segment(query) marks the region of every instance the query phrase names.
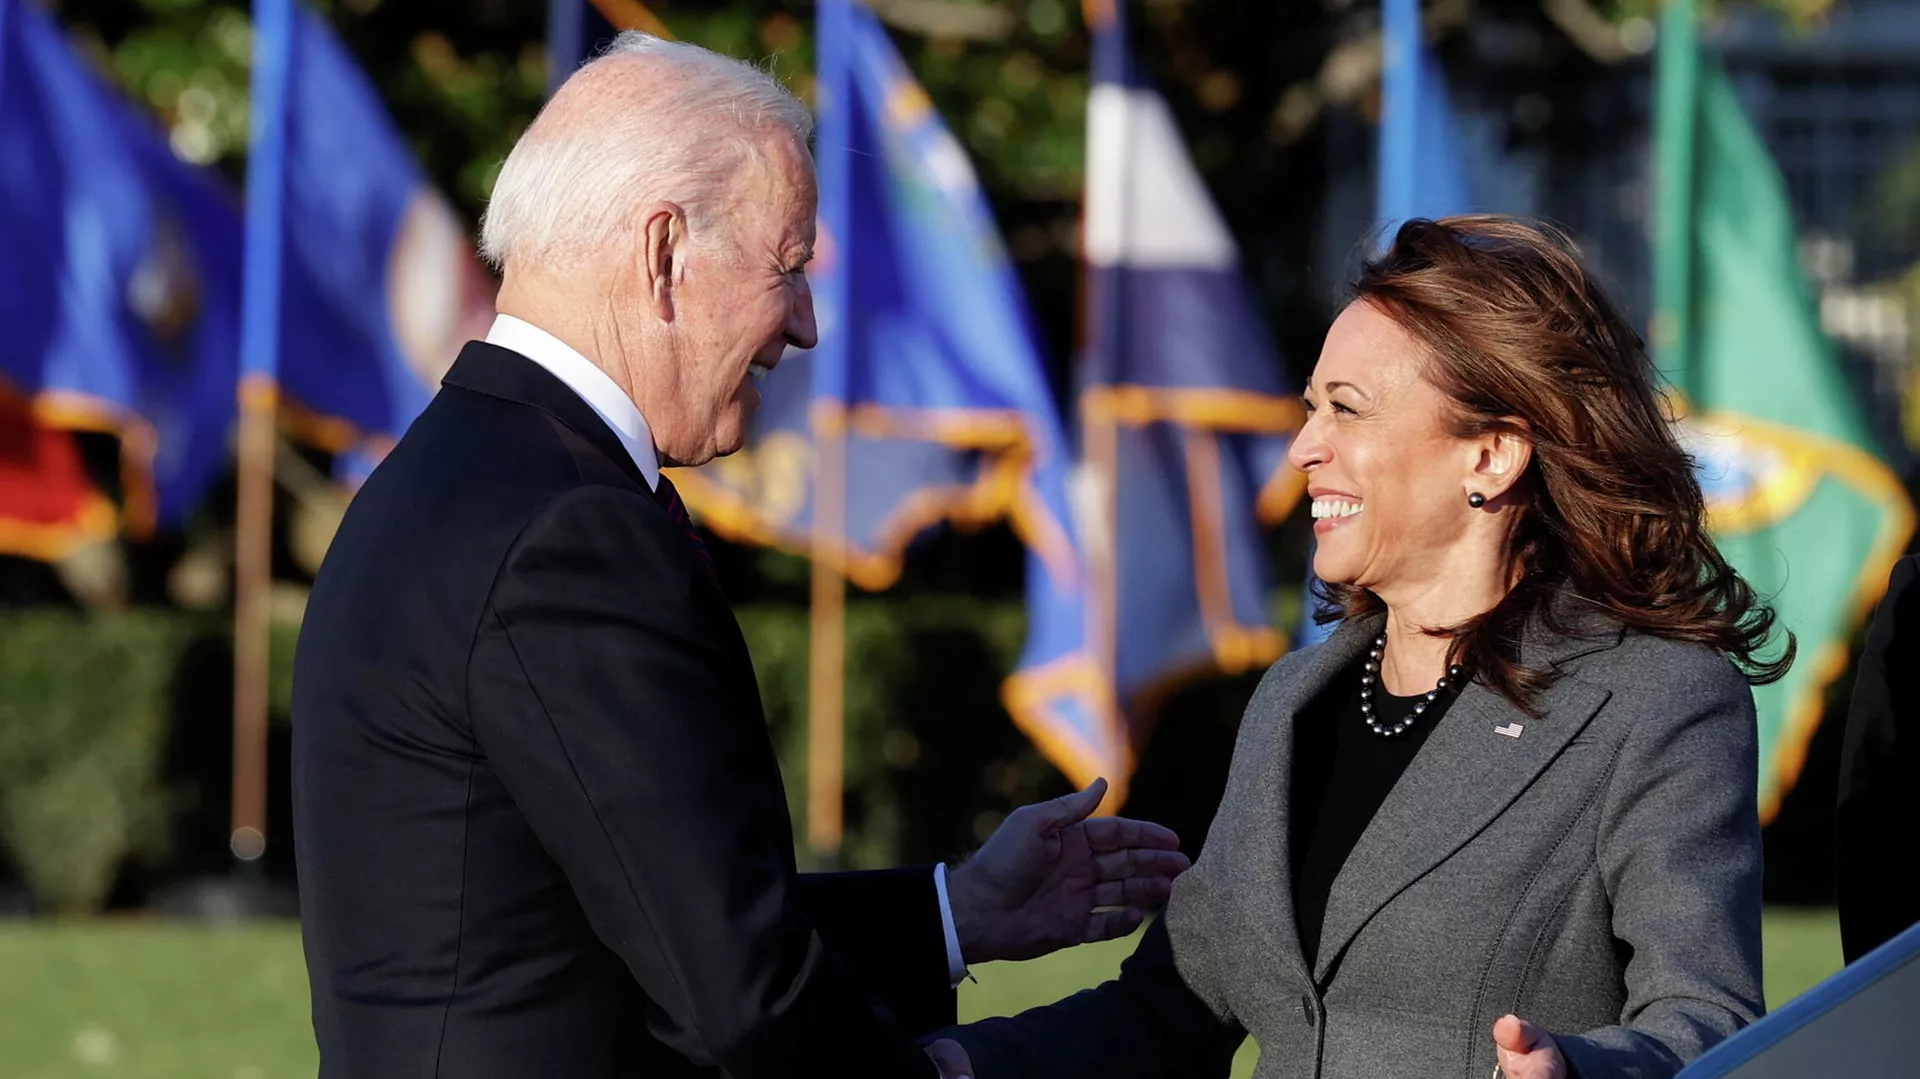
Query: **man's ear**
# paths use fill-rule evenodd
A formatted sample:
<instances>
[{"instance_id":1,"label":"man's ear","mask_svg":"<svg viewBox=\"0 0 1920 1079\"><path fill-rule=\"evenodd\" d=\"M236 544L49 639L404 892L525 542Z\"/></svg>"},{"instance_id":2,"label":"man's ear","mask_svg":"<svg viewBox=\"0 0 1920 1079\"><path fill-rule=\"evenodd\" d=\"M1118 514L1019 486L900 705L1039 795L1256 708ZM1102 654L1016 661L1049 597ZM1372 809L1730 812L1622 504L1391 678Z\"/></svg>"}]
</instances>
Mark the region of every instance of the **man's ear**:
<instances>
[{"instance_id":1,"label":"man's ear","mask_svg":"<svg viewBox=\"0 0 1920 1079\"><path fill-rule=\"evenodd\" d=\"M660 321L671 322L674 317L674 293L683 276L688 244L687 218L683 208L675 203L662 201L651 204L641 212L640 276L651 311Z\"/></svg>"}]
</instances>

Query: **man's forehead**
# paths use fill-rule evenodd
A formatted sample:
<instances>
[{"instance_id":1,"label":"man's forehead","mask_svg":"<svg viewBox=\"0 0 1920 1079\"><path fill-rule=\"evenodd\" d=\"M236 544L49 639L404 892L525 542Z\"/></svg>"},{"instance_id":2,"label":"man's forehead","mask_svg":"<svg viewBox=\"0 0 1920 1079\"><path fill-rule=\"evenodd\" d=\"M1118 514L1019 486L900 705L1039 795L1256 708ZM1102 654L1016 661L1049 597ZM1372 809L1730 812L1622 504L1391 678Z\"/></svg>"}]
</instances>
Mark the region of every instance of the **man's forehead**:
<instances>
[{"instance_id":1,"label":"man's forehead","mask_svg":"<svg viewBox=\"0 0 1920 1079\"><path fill-rule=\"evenodd\" d=\"M816 237L817 185L811 159L804 151L792 153L790 140L784 150L760 156L756 164L743 171L735 182L735 216L750 228L762 233L766 240L782 247L800 246L811 247Z\"/></svg>"}]
</instances>

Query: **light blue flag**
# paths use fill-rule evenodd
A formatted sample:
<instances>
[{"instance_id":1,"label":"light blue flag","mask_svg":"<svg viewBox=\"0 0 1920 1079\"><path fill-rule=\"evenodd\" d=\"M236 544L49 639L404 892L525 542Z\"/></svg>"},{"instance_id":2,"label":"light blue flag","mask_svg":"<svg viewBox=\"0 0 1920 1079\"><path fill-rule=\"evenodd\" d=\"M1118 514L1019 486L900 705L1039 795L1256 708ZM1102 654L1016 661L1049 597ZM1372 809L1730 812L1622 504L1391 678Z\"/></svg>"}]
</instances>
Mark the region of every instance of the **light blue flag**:
<instances>
[{"instance_id":1,"label":"light blue flag","mask_svg":"<svg viewBox=\"0 0 1920 1079\"><path fill-rule=\"evenodd\" d=\"M1382 242L1390 241L1399 225L1413 218L1436 219L1473 210L1476 205L1443 72L1422 34L1419 0L1383 0L1383 109L1378 142L1376 216ZM1309 568L1298 641L1302 645L1318 644L1331 634L1333 626L1317 623L1313 576Z\"/></svg>"},{"instance_id":2,"label":"light blue flag","mask_svg":"<svg viewBox=\"0 0 1920 1079\"><path fill-rule=\"evenodd\" d=\"M1435 219L1472 210L1475 204L1455 116L1441 66L1422 36L1419 0L1383 0L1384 31L1382 84L1384 104L1379 136L1376 216L1387 238L1401 223L1413 218Z\"/></svg>"}]
</instances>

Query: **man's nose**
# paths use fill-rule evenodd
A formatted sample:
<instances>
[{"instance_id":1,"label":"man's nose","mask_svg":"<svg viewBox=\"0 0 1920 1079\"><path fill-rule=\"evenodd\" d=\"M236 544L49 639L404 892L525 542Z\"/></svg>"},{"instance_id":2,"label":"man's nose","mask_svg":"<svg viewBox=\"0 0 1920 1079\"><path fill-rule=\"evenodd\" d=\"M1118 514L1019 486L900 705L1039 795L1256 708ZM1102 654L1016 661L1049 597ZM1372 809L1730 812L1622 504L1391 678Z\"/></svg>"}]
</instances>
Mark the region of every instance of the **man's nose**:
<instances>
[{"instance_id":1,"label":"man's nose","mask_svg":"<svg viewBox=\"0 0 1920 1079\"><path fill-rule=\"evenodd\" d=\"M792 304L785 332L786 338L790 345L802 349L811 349L817 344L818 333L810 285L803 275Z\"/></svg>"}]
</instances>

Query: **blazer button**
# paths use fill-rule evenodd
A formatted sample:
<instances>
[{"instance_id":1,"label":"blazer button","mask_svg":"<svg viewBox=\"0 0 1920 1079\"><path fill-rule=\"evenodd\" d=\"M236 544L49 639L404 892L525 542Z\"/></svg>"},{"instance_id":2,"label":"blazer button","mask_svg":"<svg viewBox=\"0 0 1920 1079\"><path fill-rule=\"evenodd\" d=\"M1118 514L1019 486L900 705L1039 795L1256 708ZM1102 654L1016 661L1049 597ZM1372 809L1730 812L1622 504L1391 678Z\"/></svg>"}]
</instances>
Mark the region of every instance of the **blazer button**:
<instances>
[{"instance_id":1,"label":"blazer button","mask_svg":"<svg viewBox=\"0 0 1920 1079\"><path fill-rule=\"evenodd\" d=\"M1300 1001L1302 1013L1308 1026L1313 1028L1317 1021L1317 1012L1313 1001L1310 995L1303 994Z\"/></svg>"}]
</instances>

